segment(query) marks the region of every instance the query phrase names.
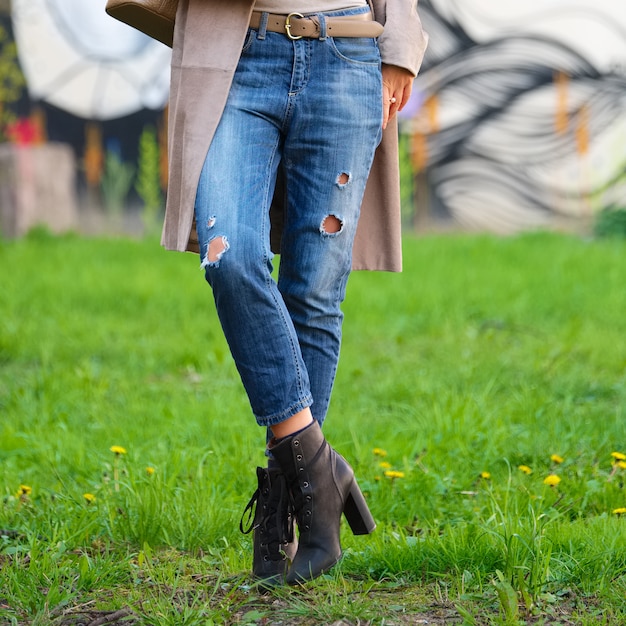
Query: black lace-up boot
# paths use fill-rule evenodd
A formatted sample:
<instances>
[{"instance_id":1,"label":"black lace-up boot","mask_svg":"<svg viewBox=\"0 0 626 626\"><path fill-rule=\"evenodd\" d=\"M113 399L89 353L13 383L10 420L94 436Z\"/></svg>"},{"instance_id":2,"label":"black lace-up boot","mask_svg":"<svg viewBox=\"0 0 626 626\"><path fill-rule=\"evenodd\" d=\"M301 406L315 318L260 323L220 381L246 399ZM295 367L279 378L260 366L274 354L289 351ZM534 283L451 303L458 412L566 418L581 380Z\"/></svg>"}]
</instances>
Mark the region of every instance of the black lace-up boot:
<instances>
[{"instance_id":1,"label":"black lace-up boot","mask_svg":"<svg viewBox=\"0 0 626 626\"><path fill-rule=\"evenodd\" d=\"M296 553L297 541L294 536L293 517L290 508L290 500L284 475L280 469L257 467L258 487L245 509L240 524L240 529L244 534L253 531L253 575L269 584L283 584L289 566Z\"/></svg>"},{"instance_id":2,"label":"black lace-up boot","mask_svg":"<svg viewBox=\"0 0 626 626\"><path fill-rule=\"evenodd\" d=\"M354 477L354 473L347 461L328 445L316 420L309 427L293 435L270 444L271 453L284 473L299 531L299 543L296 555L287 573L286 582L292 584L312 579L327 571L339 560L342 554L339 535L341 514L344 513L354 535L371 533L376 525Z\"/></svg>"}]
</instances>

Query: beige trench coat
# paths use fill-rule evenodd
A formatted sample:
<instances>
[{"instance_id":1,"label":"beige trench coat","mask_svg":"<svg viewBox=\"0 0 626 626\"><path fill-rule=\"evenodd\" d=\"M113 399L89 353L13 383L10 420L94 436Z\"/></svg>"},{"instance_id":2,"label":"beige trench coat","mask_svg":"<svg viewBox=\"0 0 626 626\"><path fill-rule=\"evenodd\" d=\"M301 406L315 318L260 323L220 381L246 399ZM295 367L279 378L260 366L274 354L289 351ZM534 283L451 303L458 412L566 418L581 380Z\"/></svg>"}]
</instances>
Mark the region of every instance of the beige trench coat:
<instances>
[{"instance_id":1,"label":"beige trench coat","mask_svg":"<svg viewBox=\"0 0 626 626\"><path fill-rule=\"evenodd\" d=\"M194 204L199 177L209 146L223 110L245 38L254 0L180 0L174 36L169 113L169 183L165 218L161 243L167 250L198 251L197 237L193 225ZM397 127L394 119L383 133L383 139L377 150L367 185L353 251L353 269L401 271L400 206ZM379 40L383 63L401 66L417 74L426 47L427 39L416 12L417 0L371 0L375 19L386 26ZM272 249L279 253L282 207L272 206Z\"/></svg>"}]
</instances>

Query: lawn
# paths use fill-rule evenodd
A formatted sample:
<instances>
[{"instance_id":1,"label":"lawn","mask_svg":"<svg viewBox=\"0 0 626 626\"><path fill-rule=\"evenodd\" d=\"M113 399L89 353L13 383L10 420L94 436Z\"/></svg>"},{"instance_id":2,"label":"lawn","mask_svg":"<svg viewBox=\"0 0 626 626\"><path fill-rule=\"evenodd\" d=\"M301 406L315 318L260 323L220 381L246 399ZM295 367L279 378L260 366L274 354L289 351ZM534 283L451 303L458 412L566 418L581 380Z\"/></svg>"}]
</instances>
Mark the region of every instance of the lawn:
<instances>
[{"instance_id":1,"label":"lawn","mask_svg":"<svg viewBox=\"0 0 626 626\"><path fill-rule=\"evenodd\" d=\"M482 235L406 236L403 274L356 273L351 276L346 303L342 359L325 431L327 438L352 464L379 526L371 537L354 537L343 527L344 560L328 575L303 587L261 594L250 577L251 536L239 533L239 518L255 486L255 467L263 462L264 432L255 425L226 345L196 256L164 252L154 240L54 237L38 230L23 240L0 243L0 623L41 625L382 624L626 624L626 241L539 233L504 238Z\"/></svg>"}]
</instances>

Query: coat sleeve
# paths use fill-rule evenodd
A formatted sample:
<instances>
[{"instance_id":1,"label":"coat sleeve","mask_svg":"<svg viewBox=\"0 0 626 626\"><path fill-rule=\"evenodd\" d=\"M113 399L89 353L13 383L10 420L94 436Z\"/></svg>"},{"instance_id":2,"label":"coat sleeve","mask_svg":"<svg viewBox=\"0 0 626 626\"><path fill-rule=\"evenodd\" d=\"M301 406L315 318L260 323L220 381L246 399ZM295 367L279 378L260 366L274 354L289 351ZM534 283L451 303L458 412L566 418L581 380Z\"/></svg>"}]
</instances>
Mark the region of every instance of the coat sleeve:
<instances>
[{"instance_id":1,"label":"coat sleeve","mask_svg":"<svg viewBox=\"0 0 626 626\"><path fill-rule=\"evenodd\" d=\"M417 0L372 0L376 20L384 24L384 31L378 41L383 63L398 66L406 69L416 76L420 68L428 41L428 35L423 30L417 10Z\"/></svg>"}]
</instances>

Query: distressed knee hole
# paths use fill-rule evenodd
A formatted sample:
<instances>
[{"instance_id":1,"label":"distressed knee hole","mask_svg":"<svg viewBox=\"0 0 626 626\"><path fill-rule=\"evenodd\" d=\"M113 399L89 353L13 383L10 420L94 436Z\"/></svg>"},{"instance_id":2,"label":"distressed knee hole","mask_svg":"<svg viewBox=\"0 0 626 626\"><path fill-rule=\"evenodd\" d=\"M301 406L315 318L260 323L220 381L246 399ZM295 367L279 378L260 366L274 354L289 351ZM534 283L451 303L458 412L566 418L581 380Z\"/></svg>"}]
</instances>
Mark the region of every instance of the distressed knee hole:
<instances>
[{"instance_id":1,"label":"distressed knee hole","mask_svg":"<svg viewBox=\"0 0 626 626\"><path fill-rule=\"evenodd\" d=\"M343 228L343 224L341 220L336 216L331 214L325 217L321 224L321 232L324 234L336 234L340 232Z\"/></svg>"},{"instance_id":2,"label":"distressed knee hole","mask_svg":"<svg viewBox=\"0 0 626 626\"><path fill-rule=\"evenodd\" d=\"M205 259L205 265L217 265L224 254L230 247L227 238L224 236L212 238L209 242Z\"/></svg>"},{"instance_id":3,"label":"distressed knee hole","mask_svg":"<svg viewBox=\"0 0 626 626\"><path fill-rule=\"evenodd\" d=\"M207 227L208 229L212 229L215 225L216 221L216 217L214 215L207 220Z\"/></svg>"},{"instance_id":4,"label":"distressed knee hole","mask_svg":"<svg viewBox=\"0 0 626 626\"><path fill-rule=\"evenodd\" d=\"M347 172L342 172L338 175L337 180L337 185L340 187L345 187L350 181L350 174Z\"/></svg>"}]
</instances>

